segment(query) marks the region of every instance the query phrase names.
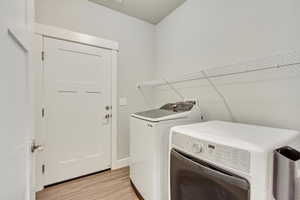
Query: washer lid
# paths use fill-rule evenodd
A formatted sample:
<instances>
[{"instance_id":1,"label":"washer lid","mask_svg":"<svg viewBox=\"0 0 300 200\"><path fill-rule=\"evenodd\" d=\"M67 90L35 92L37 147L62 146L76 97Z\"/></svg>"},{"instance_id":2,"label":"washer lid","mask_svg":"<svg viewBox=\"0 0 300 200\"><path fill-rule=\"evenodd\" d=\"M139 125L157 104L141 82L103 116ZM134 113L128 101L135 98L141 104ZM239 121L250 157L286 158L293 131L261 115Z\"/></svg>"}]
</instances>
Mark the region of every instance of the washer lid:
<instances>
[{"instance_id":1,"label":"washer lid","mask_svg":"<svg viewBox=\"0 0 300 200\"><path fill-rule=\"evenodd\" d=\"M298 131L289 130L272 128L260 126L242 124L238 123L225 122L221 121L209 121L211 122L206 122L174 127L170 131L189 136L196 139L201 139L210 142L214 142L216 143L233 147L250 151L258 151L262 152L271 151L284 145L286 145L297 139L299 139L300 135Z\"/></svg>"},{"instance_id":2,"label":"washer lid","mask_svg":"<svg viewBox=\"0 0 300 200\"><path fill-rule=\"evenodd\" d=\"M195 106L196 102L194 101L184 101L186 102L169 103L163 106L159 109L150 110L133 114L130 116L137 118L152 122L156 122L169 120L183 118L187 117L190 113L193 107Z\"/></svg>"},{"instance_id":3,"label":"washer lid","mask_svg":"<svg viewBox=\"0 0 300 200\"><path fill-rule=\"evenodd\" d=\"M155 110L151 110L137 113L130 115L133 117L141 119L152 122L157 122L169 120L183 118L187 117L187 116L190 112L191 111L185 112L176 112L168 110L158 109L153 109Z\"/></svg>"}]
</instances>

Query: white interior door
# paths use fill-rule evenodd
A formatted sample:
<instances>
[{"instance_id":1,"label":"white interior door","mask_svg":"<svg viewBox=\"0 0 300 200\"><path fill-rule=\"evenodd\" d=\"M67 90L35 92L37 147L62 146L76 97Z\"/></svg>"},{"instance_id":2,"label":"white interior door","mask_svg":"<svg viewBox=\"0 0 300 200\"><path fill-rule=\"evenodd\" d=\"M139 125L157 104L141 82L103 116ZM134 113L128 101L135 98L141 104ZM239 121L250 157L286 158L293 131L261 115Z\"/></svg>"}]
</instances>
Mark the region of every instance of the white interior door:
<instances>
[{"instance_id":1,"label":"white interior door","mask_svg":"<svg viewBox=\"0 0 300 200\"><path fill-rule=\"evenodd\" d=\"M44 38L44 49L45 53L44 68L44 74L45 130L46 137L45 152L46 157L45 164L45 185L52 184L84 175L107 169L111 167L111 125L110 121L111 99L111 51L104 49L89 46L50 38Z\"/></svg>"}]
</instances>

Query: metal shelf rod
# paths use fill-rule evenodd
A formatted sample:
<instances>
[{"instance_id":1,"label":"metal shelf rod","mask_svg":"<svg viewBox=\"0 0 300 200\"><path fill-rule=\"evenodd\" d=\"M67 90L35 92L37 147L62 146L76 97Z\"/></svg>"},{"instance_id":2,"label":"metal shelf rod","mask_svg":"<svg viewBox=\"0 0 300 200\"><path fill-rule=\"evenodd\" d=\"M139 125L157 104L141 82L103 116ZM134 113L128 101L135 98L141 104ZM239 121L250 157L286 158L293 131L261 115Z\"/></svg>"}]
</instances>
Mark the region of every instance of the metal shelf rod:
<instances>
[{"instance_id":1,"label":"metal shelf rod","mask_svg":"<svg viewBox=\"0 0 300 200\"><path fill-rule=\"evenodd\" d=\"M202 70L200 73L202 74L197 77L190 78L186 78L175 80L168 80L167 82L163 80L157 80L146 82L144 82L138 85L138 88L140 88L144 86L151 86L151 87L167 85L168 83L171 84L181 83L184 82L198 80L203 80L203 79L207 80L207 78L211 79L216 78L224 77L228 76L232 76L242 74L250 73L268 70L276 69L285 68L298 65L300 66L300 62L296 62L292 63L284 64L279 64L274 66L259 68L250 70L246 70L237 72L227 73L220 74L207 76L207 77L203 77L202 72L206 70ZM198 73L197 71L196 75Z\"/></svg>"}]
</instances>

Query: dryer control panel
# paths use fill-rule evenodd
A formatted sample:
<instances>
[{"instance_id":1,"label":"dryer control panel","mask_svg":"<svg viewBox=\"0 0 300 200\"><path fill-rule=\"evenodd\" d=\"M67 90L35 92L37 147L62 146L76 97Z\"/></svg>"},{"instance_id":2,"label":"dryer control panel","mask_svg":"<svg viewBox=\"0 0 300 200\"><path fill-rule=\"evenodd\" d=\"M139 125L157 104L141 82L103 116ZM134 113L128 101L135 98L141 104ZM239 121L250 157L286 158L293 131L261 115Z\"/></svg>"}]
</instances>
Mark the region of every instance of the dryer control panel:
<instances>
[{"instance_id":1,"label":"dryer control panel","mask_svg":"<svg viewBox=\"0 0 300 200\"><path fill-rule=\"evenodd\" d=\"M173 133L172 140L172 147L176 148L201 160L209 162L221 167L224 166L246 173L250 173L250 169L251 155L248 151L227 146L208 141L198 139L190 137L189 136L177 133Z\"/></svg>"}]
</instances>

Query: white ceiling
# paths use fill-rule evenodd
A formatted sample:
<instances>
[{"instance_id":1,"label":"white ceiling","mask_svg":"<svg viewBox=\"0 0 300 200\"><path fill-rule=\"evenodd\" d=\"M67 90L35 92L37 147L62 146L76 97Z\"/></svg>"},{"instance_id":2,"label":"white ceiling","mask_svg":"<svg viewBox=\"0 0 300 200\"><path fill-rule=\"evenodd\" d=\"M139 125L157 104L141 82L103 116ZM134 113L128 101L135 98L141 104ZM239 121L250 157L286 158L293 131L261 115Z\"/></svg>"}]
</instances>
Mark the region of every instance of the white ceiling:
<instances>
[{"instance_id":1,"label":"white ceiling","mask_svg":"<svg viewBox=\"0 0 300 200\"><path fill-rule=\"evenodd\" d=\"M187 0L89 0L91 1L112 9L123 13L140 19L149 22L153 24L157 24L168 15L175 9L184 3Z\"/></svg>"}]
</instances>

